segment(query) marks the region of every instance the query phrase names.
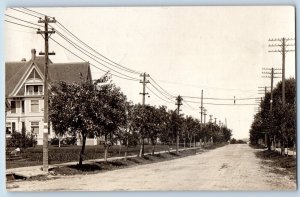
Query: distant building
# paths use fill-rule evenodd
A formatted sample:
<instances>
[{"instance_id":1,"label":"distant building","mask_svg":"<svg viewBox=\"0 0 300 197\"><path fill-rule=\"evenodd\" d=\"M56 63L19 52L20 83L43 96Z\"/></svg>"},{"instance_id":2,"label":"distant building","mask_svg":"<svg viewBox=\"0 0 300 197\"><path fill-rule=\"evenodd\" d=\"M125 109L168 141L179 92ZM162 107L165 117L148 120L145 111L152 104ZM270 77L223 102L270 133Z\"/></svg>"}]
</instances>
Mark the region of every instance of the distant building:
<instances>
[{"instance_id":1,"label":"distant building","mask_svg":"<svg viewBox=\"0 0 300 197\"><path fill-rule=\"evenodd\" d=\"M43 111L44 107L44 102L43 98L44 90L44 74L45 56L36 56L36 49L31 49L31 58L28 62L24 59L17 62L5 62L5 92L6 102L5 100L6 108L6 134L10 134L12 131L16 131L20 132L24 129L28 133L36 134L38 145L43 144L43 119L44 115ZM54 63L49 59L48 75L49 77L49 88L55 82L60 81L64 81L68 83L79 82L83 78L91 81L91 75L90 66L88 62L72 63ZM55 137L55 134L52 129L50 124L49 138Z\"/></svg>"}]
</instances>

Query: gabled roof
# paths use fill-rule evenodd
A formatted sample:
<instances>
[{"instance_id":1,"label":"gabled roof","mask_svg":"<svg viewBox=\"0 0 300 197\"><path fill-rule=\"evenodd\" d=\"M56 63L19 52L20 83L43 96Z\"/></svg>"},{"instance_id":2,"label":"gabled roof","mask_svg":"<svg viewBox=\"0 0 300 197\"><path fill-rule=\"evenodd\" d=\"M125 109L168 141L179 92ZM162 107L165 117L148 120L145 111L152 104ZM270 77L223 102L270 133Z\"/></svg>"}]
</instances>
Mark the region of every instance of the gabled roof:
<instances>
[{"instance_id":1,"label":"gabled roof","mask_svg":"<svg viewBox=\"0 0 300 197\"><path fill-rule=\"evenodd\" d=\"M91 75L90 66L88 62L76 63L60 63L56 64L49 60L48 72L49 82L51 83L55 83L59 81L64 81L68 83L79 82L81 78L91 80ZM32 66L37 66L40 71L44 74L44 64L45 56L37 56L28 61L12 62L5 62L5 96L8 97L12 93L16 86L20 86L20 82L29 71Z\"/></svg>"}]
</instances>

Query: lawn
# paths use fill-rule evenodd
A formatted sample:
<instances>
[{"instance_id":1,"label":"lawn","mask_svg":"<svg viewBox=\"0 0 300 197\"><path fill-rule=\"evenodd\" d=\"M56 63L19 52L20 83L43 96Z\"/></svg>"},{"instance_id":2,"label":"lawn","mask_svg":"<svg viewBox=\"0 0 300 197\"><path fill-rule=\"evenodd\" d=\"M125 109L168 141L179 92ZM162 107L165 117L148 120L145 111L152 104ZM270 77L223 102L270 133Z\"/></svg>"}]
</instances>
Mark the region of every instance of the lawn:
<instances>
[{"instance_id":1,"label":"lawn","mask_svg":"<svg viewBox=\"0 0 300 197\"><path fill-rule=\"evenodd\" d=\"M56 164L74 161L79 161L79 154L81 150L81 146L67 146L61 147L53 146L49 146L49 164ZM6 160L6 168L12 168L29 166L38 165L42 165L43 154L42 153L42 146L37 146L33 148L22 149L20 155L24 159L19 161L12 161ZM99 145L95 146L86 146L84 157L84 160L97 159L104 158L104 149L103 145ZM116 146L118 145L110 147L108 157L124 156L125 152L125 146ZM127 155L138 155L140 146L135 147L130 147L128 150ZM167 150L168 146L166 145L158 145L155 147L155 151L163 151ZM153 150L151 145L145 145L145 153L149 153ZM170 147L175 149L175 145Z\"/></svg>"},{"instance_id":2,"label":"lawn","mask_svg":"<svg viewBox=\"0 0 300 197\"><path fill-rule=\"evenodd\" d=\"M277 173L284 174L284 175L288 174L293 178L291 179L296 179L296 167L297 169L296 157L292 156L284 156L279 153L274 151L264 150L265 151L260 151L256 152L256 156L259 158L263 159L262 163L271 167L272 170L271 171L275 173Z\"/></svg>"}]
</instances>

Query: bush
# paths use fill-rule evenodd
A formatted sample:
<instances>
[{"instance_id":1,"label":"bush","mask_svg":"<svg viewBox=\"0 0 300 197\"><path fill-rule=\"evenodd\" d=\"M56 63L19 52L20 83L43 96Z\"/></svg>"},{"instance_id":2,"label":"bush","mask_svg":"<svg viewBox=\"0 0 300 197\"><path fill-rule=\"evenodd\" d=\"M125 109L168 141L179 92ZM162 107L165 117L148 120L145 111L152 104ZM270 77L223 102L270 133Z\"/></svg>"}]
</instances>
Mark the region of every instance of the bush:
<instances>
[{"instance_id":1,"label":"bush","mask_svg":"<svg viewBox=\"0 0 300 197\"><path fill-rule=\"evenodd\" d=\"M66 145L76 145L77 143L77 138L74 136L70 137L67 137L63 139L62 143Z\"/></svg>"},{"instance_id":2,"label":"bush","mask_svg":"<svg viewBox=\"0 0 300 197\"><path fill-rule=\"evenodd\" d=\"M52 138L50 141L50 145L59 145L59 139L55 137L56 138Z\"/></svg>"},{"instance_id":3,"label":"bush","mask_svg":"<svg viewBox=\"0 0 300 197\"><path fill-rule=\"evenodd\" d=\"M33 147L37 145L37 141L35 136L31 134L20 133L15 131L13 132L12 133L11 138L8 138L7 141L7 147L17 147L22 148Z\"/></svg>"}]
</instances>

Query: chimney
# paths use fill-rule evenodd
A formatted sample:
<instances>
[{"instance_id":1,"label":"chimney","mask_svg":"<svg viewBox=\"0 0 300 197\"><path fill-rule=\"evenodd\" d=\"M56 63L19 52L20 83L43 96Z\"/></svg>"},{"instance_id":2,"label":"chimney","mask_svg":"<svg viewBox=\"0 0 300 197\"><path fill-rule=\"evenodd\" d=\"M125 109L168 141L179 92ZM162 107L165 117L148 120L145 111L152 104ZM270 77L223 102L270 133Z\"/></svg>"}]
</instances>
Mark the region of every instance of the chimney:
<instances>
[{"instance_id":1,"label":"chimney","mask_svg":"<svg viewBox=\"0 0 300 197\"><path fill-rule=\"evenodd\" d=\"M36 51L37 50L33 49L31 51L31 60L34 60L36 56Z\"/></svg>"},{"instance_id":2,"label":"chimney","mask_svg":"<svg viewBox=\"0 0 300 197\"><path fill-rule=\"evenodd\" d=\"M22 58L21 60L22 62L26 62L26 58Z\"/></svg>"}]
</instances>

